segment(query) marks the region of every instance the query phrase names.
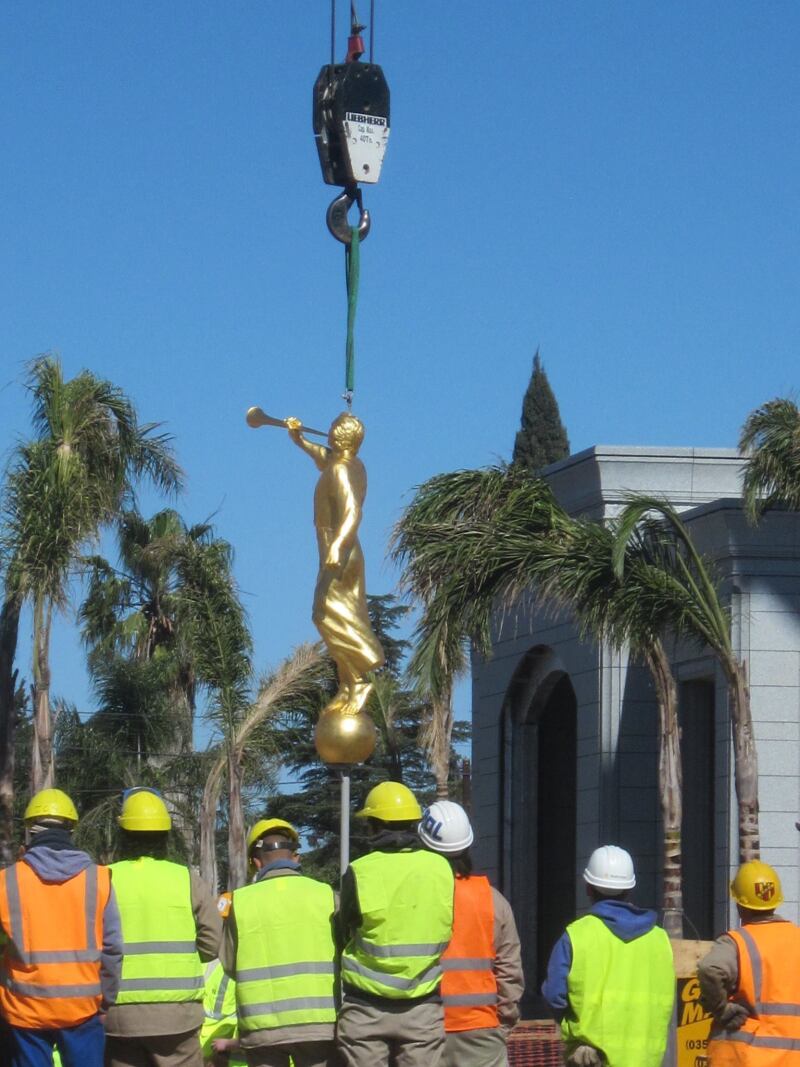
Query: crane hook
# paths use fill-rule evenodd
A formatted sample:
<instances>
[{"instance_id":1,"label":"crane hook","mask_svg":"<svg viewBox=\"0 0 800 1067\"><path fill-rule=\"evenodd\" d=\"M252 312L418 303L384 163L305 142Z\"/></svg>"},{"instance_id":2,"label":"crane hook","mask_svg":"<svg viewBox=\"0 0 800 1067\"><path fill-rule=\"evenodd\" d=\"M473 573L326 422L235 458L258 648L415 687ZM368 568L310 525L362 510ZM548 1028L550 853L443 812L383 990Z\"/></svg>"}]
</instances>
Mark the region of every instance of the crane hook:
<instances>
[{"instance_id":1,"label":"crane hook","mask_svg":"<svg viewBox=\"0 0 800 1067\"><path fill-rule=\"evenodd\" d=\"M351 229L348 219L348 213L352 205L356 203L359 209L360 215L358 225L359 240L363 241L369 234L371 223L369 211L363 207L362 201L361 190L356 187L349 187L332 201L327 210L326 220L329 231L336 239L345 244L350 244L352 236Z\"/></svg>"}]
</instances>

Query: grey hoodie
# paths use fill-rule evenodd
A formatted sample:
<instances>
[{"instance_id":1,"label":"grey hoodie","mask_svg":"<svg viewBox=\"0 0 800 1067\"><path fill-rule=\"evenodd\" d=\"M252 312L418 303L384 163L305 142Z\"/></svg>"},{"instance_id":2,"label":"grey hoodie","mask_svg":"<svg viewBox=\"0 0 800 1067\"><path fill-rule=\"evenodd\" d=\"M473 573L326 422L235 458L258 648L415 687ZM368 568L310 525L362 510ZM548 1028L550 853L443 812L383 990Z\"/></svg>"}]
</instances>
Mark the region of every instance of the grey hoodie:
<instances>
[{"instance_id":1,"label":"grey hoodie","mask_svg":"<svg viewBox=\"0 0 800 1067\"><path fill-rule=\"evenodd\" d=\"M102 1002L101 1010L105 1011L116 1000L121 976L123 943L120 917L112 884L109 898L103 913L103 934L100 967ZM86 852L70 848L53 848L43 844L37 844L35 838L22 859L45 884L60 884L70 880L92 865L93 861Z\"/></svg>"}]
</instances>

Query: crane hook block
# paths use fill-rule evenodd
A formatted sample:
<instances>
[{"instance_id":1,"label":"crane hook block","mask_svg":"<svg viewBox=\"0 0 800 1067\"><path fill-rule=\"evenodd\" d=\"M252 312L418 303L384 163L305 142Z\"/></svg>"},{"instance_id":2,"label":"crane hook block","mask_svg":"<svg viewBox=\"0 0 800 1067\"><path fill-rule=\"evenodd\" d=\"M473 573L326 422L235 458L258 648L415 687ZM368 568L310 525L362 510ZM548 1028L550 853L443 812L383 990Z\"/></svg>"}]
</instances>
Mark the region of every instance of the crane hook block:
<instances>
[{"instance_id":1,"label":"crane hook block","mask_svg":"<svg viewBox=\"0 0 800 1067\"><path fill-rule=\"evenodd\" d=\"M372 63L351 62L323 66L314 86L313 107L313 128L325 184L349 187L356 183L378 183L389 134L390 108L389 89L381 67Z\"/></svg>"}]
</instances>

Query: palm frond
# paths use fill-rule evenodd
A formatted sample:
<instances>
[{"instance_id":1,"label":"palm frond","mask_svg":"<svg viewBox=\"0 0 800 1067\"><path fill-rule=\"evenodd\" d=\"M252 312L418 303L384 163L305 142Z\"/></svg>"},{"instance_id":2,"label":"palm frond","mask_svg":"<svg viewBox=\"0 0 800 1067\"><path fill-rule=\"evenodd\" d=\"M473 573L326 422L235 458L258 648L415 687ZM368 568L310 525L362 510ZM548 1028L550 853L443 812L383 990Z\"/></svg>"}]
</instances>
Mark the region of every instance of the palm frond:
<instances>
[{"instance_id":1,"label":"palm frond","mask_svg":"<svg viewBox=\"0 0 800 1067\"><path fill-rule=\"evenodd\" d=\"M778 398L764 404L749 415L742 430L739 445L741 451L750 455L744 476L743 493L747 514L753 522L768 508L781 504L793 510L800 510L800 411L795 403L787 398Z\"/></svg>"}]
</instances>

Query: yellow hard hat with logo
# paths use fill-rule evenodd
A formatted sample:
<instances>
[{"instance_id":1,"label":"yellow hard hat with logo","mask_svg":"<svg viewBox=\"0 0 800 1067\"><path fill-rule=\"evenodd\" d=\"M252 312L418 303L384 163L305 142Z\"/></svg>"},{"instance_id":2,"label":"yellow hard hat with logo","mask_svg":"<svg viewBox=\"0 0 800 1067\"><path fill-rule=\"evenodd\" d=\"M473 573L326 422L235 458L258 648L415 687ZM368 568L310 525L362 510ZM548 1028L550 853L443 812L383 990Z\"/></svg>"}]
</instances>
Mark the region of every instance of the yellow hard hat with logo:
<instances>
[{"instance_id":1,"label":"yellow hard hat with logo","mask_svg":"<svg viewBox=\"0 0 800 1067\"><path fill-rule=\"evenodd\" d=\"M386 822L408 822L422 819L421 807L410 789L398 782L388 781L376 785L368 794L363 808L355 813L356 817L366 818L370 817Z\"/></svg>"},{"instance_id":2,"label":"yellow hard hat with logo","mask_svg":"<svg viewBox=\"0 0 800 1067\"><path fill-rule=\"evenodd\" d=\"M741 865L730 886L731 896L742 907L755 911L771 911L778 907L783 901L781 882L775 870L769 865L759 860L752 860Z\"/></svg>"},{"instance_id":3,"label":"yellow hard hat with logo","mask_svg":"<svg viewBox=\"0 0 800 1067\"><path fill-rule=\"evenodd\" d=\"M64 791L54 788L48 788L38 792L31 798L24 812L24 819L26 823L34 822L40 819L58 819L77 824L78 820L78 813L72 800Z\"/></svg>"},{"instance_id":4,"label":"yellow hard hat with logo","mask_svg":"<svg viewBox=\"0 0 800 1067\"><path fill-rule=\"evenodd\" d=\"M232 901L232 892L227 891L220 894L217 900L217 908L218 912L223 919L227 918L230 912Z\"/></svg>"},{"instance_id":5,"label":"yellow hard hat with logo","mask_svg":"<svg viewBox=\"0 0 800 1067\"><path fill-rule=\"evenodd\" d=\"M171 829L171 819L165 803L158 791L147 787L134 787L123 792L122 809L117 821L122 830L137 832L165 832Z\"/></svg>"}]
</instances>

